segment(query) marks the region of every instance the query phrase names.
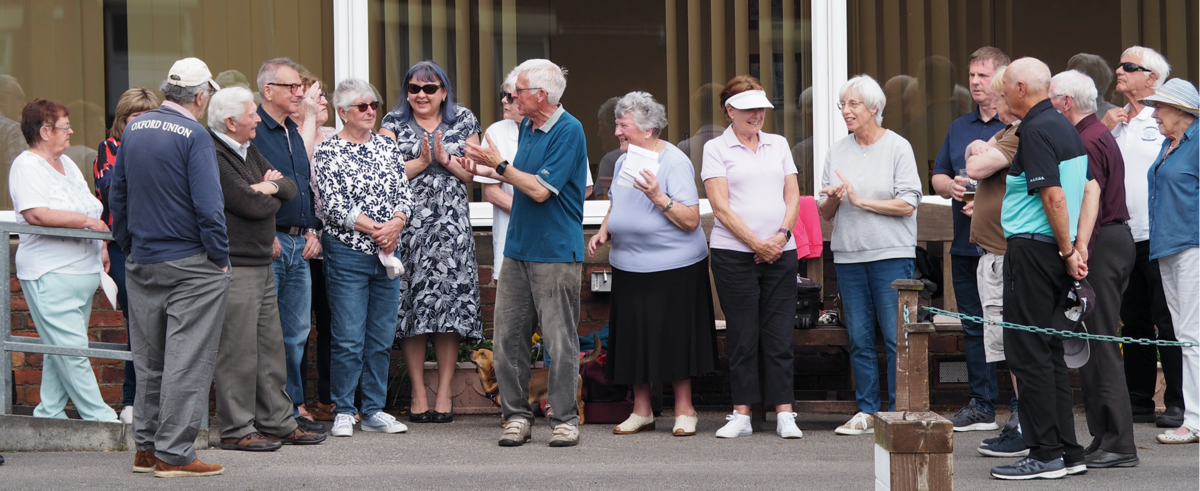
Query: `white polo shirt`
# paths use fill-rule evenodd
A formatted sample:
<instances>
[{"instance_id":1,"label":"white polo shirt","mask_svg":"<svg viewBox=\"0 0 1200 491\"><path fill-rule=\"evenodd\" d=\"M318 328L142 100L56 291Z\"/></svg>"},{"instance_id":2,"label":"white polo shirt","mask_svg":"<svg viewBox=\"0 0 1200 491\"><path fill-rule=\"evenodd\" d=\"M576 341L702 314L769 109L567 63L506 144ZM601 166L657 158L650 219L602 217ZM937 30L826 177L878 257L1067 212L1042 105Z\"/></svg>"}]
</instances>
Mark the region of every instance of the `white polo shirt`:
<instances>
[{"instance_id":1,"label":"white polo shirt","mask_svg":"<svg viewBox=\"0 0 1200 491\"><path fill-rule=\"evenodd\" d=\"M1125 167L1125 179L1127 207L1131 217L1128 223L1131 229L1133 239L1137 242L1149 240L1148 191L1148 171L1161 151L1165 137L1159 132L1158 124L1152 116L1154 108L1144 107L1142 111L1127 122L1118 123L1112 131L1120 149ZM1126 105L1124 109L1129 112L1130 106Z\"/></svg>"}]
</instances>

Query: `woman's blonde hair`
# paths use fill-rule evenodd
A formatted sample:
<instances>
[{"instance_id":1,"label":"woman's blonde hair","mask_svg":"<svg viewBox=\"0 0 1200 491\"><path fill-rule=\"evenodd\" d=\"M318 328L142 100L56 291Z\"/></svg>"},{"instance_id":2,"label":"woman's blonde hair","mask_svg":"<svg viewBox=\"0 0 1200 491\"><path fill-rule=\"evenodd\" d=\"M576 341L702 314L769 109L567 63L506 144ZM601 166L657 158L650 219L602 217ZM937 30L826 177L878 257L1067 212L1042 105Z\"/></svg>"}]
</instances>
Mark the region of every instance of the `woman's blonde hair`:
<instances>
[{"instance_id":1,"label":"woman's blonde hair","mask_svg":"<svg viewBox=\"0 0 1200 491\"><path fill-rule=\"evenodd\" d=\"M109 131L109 136L119 141L121 138L129 117L133 113L149 111L159 107L160 103L156 95L151 91L145 88L138 87L130 89L123 93L118 102L114 119Z\"/></svg>"}]
</instances>

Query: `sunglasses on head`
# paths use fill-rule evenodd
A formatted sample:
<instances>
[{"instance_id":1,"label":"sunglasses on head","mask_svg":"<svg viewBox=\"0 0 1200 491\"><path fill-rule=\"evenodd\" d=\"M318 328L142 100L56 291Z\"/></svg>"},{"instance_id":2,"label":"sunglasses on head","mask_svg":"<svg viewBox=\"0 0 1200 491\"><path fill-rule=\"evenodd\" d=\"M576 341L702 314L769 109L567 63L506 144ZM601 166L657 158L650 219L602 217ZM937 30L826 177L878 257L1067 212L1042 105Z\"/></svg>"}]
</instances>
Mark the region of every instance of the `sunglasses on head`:
<instances>
[{"instance_id":1,"label":"sunglasses on head","mask_svg":"<svg viewBox=\"0 0 1200 491\"><path fill-rule=\"evenodd\" d=\"M377 110L379 106L379 101L372 101L374 102L366 103L353 104L349 107L356 108L361 112L366 112L368 108L373 110Z\"/></svg>"},{"instance_id":2,"label":"sunglasses on head","mask_svg":"<svg viewBox=\"0 0 1200 491\"><path fill-rule=\"evenodd\" d=\"M441 87L439 84L431 84L421 85L410 83L408 86L408 92L411 94L417 94L422 91L426 94L431 95L437 92Z\"/></svg>"},{"instance_id":3,"label":"sunglasses on head","mask_svg":"<svg viewBox=\"0 0 1200 491\"><path fill-rule=\"evenodd\" d=\"M1124 62L1119 64L1123 71L1128 73L1132 73L1138 71L1152 72L1152 70L1131 62Z\"/></svg>"}]
</instances>

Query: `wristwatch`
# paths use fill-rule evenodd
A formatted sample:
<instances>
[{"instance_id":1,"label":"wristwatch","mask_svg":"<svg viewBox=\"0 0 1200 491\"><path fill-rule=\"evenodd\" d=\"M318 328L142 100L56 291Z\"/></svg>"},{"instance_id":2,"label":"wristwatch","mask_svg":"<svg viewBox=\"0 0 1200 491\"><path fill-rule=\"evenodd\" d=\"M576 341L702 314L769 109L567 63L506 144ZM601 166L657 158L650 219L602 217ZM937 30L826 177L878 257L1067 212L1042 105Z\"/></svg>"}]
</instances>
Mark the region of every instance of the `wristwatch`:
<instances>
[{"instance_id":1,"label":"wristwatch","mask_svg":"<svg viewBox=\"0 0 1200 491\"><path fill-rule=\"evenodd\" d=\"M1061 251L1059 251L1060 258L1063 260L1066 260L1073 255L1076 251L1076 249L1072 248L1069 252L1065 254Z\"/></svg>"},{"instance_id":2,"label":"wristwatch","mask_svg":"<svg viewBox=\"0 0 1200 491\"><path fill-rule=\"evenodd\" d=\"M789 230L785 228L780 228L777 233L783 233L785 236L785 242L791 240L792 236L792 232Z\"/></svg>"},{"instance_id":3,"label":"wristwatch","mask_svg":"<svg viewBox=\"0 0 1200 491\"><path fill-rule=\"evenodd\" d=\"M509 164L506 160L496 165L495 170L497 174L502 176L505 172Z\"/></svg>"}]
</instances>

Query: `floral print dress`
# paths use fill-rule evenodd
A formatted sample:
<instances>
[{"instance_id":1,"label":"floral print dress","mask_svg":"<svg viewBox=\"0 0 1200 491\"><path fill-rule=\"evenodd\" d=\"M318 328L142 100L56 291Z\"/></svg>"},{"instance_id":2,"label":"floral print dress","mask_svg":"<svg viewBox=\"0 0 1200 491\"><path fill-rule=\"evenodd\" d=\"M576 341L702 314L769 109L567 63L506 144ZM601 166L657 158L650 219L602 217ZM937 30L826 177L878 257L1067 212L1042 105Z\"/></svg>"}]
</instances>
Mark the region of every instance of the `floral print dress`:
<instances>
[{"instance_id":1,"label":"floral print dress","mask_svg":"<svg viewBox=\"0 0 1200 491\"><path fill-rule=\"evenodd\" d=\"M412 192L412 209L408 222L400 234L401 257L406 273L400 277L400 304L398 314L397 341L407 337L432 333L458 333L468 345L482 340L482 321L479 302L480 295L474 242L470 223L467 186L448 170L434 161L421 173L410 180ZM416 159L422 151L422 139L427 133L432 143L437 132L441 130L443 144L449 155L464 156L466 139L481 132L479 122L469 109L458 106L454 124L441 123L433 132L427 132L415 122L402 122L395 110L384 117L382 126L396 134L403 161Z\"/></svg>"}]
</instances>

